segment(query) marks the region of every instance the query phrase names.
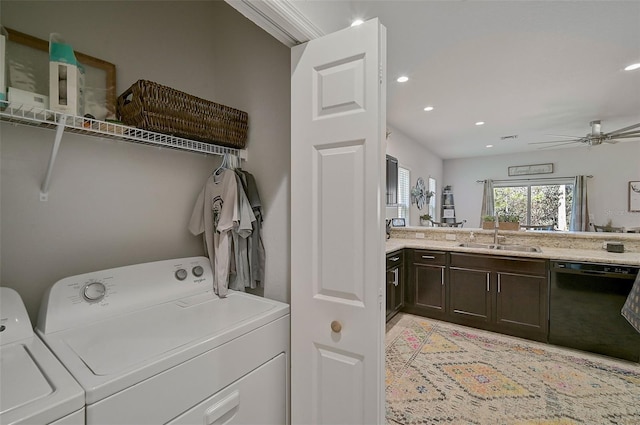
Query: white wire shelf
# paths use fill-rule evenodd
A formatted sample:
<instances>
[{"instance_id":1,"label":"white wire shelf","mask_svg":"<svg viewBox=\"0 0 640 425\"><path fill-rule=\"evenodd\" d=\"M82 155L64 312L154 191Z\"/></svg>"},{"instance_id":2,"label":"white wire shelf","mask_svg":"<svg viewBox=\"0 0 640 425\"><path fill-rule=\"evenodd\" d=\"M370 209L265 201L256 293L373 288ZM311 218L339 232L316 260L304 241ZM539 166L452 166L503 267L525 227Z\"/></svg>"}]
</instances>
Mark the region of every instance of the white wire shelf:
<instances>
[{"instance_id":1,"label":"white wire shelf","mask_svg":"<svg viewBox=\"0 0 640 425\"><path fill-rule=\"evenodd\" d=\"M65 114L55 111L8 102L0 101L0 117L2 121L44 128L57 128L62 116L66 116L65 131L72 133L132 142L208 154L219 155L229 154L245 158L247 151L187 139L140 129L120 124Z\"/></svg>"},{"instance_id":2,"label":"white wire shelf","mask_svg":"<svg viewBox=\"0 0 640 425\"><path fill-rule=\"evenodd\" d=\"M62 135L65 131L76 134L131 142L159 147L167 148L214 155L223 155L228 154L246 160L248 156L246 151L159 133L144 130L120 124L66 114L59 112L0 100L0 121L34 127L56 129L54 144L45 178L41 186L40 201L48 201L48 191L53 167L61 141Z\"/></svg>"}]
</instances>

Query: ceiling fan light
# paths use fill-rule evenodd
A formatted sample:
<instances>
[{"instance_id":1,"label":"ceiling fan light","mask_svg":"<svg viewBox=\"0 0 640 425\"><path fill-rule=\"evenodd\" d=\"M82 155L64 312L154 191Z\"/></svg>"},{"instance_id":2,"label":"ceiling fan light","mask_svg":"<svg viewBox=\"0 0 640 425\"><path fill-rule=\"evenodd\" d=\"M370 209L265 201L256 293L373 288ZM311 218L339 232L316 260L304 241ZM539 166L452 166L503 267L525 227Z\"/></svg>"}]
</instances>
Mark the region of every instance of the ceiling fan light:
<instances>
[{"instance_id":1,"label":"ceiling fan light","mask_svg":"<svg viewBox=\"0 0 640 425\"><path fill-rule=\"evenodd\" d=\"M634 63L624 68L625 71L630 71L640 69L640 63Z\"/></svg>"}]
</instances>

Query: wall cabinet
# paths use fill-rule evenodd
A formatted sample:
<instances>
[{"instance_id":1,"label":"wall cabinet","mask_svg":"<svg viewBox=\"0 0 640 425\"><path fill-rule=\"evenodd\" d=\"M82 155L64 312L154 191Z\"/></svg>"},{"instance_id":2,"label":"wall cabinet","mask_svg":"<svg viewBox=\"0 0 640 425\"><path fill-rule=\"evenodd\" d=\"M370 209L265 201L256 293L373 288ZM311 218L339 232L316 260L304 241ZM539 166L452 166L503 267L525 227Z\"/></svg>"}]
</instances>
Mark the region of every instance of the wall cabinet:
<instances>
[{"instance_id":1,"label":"wall cabinet","mask_svg":"<svg viewBox=\"0 0 640 425\"><path fill-rule=\"evenodd\" d=\"M404 307L405 268L404 263L405 254L403 250L399 250L386 255L386 321L391 318Z\"/></svg>"},{"instance_id":2,"label":"wall cabinet","mask_svg":"<svg viewBox=\"0 0 640 425\"><path fill-rule=\"evenodd\" d=\"M405 311L411 313L435 318L444 319L447 311L446 304L446 275L447 257L446 252L414 249L416 250L408 250L409 264L409 276L407 284L406 301Z\"/></svg>"},{"instance_id":3,"label":"wall cabinet","mask_svg":"<svg viewBox=\"0 0 640 425\"><path fill-rule=\"evenodd\" d=\"M546 341L548 333L548 262L544 260L512 257L499 257L473 254L451 253L450 262L450 317L453 322L535 340Z\"/></svg>"},{"instance_id":4,"label":"wall cabinet","mask_svg":"<svg viewBox=\"0 0 640 425\"><path fill-rule=\"evenodd\" d=\"M386 154L386 205L392 205L397 204L398 171L398 161L396 158Z\"/></svg>"}]
</instances>

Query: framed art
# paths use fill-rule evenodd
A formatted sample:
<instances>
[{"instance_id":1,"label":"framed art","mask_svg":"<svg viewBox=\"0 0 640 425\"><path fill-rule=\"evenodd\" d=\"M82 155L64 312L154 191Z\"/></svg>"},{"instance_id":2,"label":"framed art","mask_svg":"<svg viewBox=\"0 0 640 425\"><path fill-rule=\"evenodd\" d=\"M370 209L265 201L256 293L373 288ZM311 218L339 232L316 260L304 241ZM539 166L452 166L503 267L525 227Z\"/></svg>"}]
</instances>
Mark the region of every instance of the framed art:
<instances>
[{"instance_id":1,"label":"framed art","mask_svg":"<svg viewBox=\"0 0 640 425\"><path fill-rule=\"evenodd\" d=\"M544 164L534 164L530 165L510 166L508 168L508 175L511 176L532 175L541 174L549 174L553 173L553 163L548 163Z\"/></svg>"},{"instance_id":2,"label":"framed art","mask_svg":"<svg viewBox=\"0 0 640 425\"><path fill-rule=\"evenodd\" d=\"M49 96L49 42L21 32L5 27L8 34L6 46L7 66L8 70L7 81L7 86ZM115 118L116 108L116 69L114 64L95 57L74 51L76 58L85 68L85 90L84 94L85 106L85 111L100 120L107 118Z\"/></svg>"},{"instance_id":3,"label":"framed art","mask_svg":"<svg viewBox=\"0 0 640 425\"><path fill-rule=\"evenodd\" d=\"M630 181L628 189L629 195L629 212L640 212L640 181Z\"/></svg>"},{"instance_id":4,"label":"framed art","mask_svg":"<svg viewBox=\"0 0 640 425\"><path fill-rule=\"evenodd\" d=\"M404 227L406 226L405 219L406 218L392 218L392 226L395 227Z\"/></svg>"}]
</instances>

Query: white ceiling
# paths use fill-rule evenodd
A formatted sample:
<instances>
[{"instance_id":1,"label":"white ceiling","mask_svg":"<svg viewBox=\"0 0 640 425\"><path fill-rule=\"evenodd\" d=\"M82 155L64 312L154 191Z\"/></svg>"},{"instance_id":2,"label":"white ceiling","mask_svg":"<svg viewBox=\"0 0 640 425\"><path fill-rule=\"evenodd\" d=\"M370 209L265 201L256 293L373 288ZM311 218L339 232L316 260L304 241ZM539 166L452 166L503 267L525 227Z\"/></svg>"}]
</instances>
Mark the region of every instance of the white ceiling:
<instances>
[{"instance_id":1,"label":"white ceiling","mask_svg":"<svg viewBox=\"0 0 640 425\"><path fill-rule=\"evenodd\" d=\"M530 151L541 147L527 143L559 139L549 134L584 136L590 131L589 121L602 119L602 129L605 133L640 122L640 71L622 71L625 66L640 61L640 1L395 1L291 0L292 4L325 34L347 27L354 18L368 19L378 17L387 28L388 52L387 116L389 125L428 147L432 152L444 159ZM402 74L411 79L402 85L394 80ZM436 107L431 113L422 111L427 104ZM518 135L517 139L500 140L507 135ZM485 126L475 126L476 121L486 121Z\"/></svg>"}]
</instances>

